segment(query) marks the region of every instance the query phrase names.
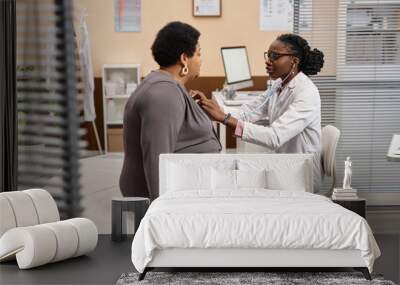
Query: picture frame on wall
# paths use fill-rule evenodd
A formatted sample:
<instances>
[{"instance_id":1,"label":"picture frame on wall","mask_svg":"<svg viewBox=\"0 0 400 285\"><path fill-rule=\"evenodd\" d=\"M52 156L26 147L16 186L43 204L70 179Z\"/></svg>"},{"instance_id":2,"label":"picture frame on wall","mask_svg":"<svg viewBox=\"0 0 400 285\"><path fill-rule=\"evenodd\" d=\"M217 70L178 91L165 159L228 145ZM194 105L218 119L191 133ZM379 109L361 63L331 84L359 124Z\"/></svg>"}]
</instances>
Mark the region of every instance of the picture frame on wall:
<instances>
[{"instance_id":1,"label":"picture frame on wall","mask_svg":"<svg viewBox=\"0 0 400 285\"><path fill-rule=\"evenodd\" d=\"M221 15L221 0L192 0L193 2L193 16L198 17L220 17Z\"/></svg>"}]
</instances>

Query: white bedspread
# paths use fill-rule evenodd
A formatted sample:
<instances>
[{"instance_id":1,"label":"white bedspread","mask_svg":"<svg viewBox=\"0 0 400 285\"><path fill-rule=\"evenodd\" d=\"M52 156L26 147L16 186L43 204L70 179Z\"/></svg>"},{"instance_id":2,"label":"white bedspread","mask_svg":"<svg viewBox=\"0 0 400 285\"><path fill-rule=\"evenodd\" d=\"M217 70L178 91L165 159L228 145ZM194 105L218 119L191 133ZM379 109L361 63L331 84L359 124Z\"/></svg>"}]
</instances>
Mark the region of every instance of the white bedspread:
<instances>
[{"instance_id":1,"label":"white bedspread","mask_svg":"<svg viewBox=\"0 0 400 285\"><path fill-rule=\"evenodd\" d=\"M381 254L371 230L366 220L354 213L337 205L324 196L303 192L279 191L250 189L240 191L221 193L216 198L215 193L209 195L204 192L200 193L195 191L175 192L164 194L153 202L141 223L134 238L132 246L132 261L136 269L141 273L151 260L155 249L176 248L255 248L326 249L359 249L371 273L374 261Z\"/></svg>"}]
</instances>

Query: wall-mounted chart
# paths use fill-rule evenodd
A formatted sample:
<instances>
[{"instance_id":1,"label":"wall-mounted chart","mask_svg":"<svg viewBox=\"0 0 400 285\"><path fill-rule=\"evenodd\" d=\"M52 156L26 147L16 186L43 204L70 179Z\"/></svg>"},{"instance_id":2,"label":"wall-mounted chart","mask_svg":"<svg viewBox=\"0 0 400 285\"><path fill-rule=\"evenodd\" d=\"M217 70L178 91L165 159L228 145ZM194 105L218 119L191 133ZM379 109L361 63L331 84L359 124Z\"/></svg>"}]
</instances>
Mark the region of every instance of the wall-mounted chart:
<instances>
[{"instance_id":1,"label":"wall-mounted chart","mask_svg":"<svg viewBox=\"0 0 400 285\"><path fill-rule=\"evenodd\" d=\"M302 31L311 30L311 19L310 15L312 12L312 0L260 0L260 30L265 31L278 31L293 32L295 24L294 21L295 17L294 16L297 10L298 17L296 18L298 22L297 25ZM308 17L303 17L304 14Z\"/></svg>"},{"instance_id":2,"label":"wall-mounted chart","mask_svg":"<svg viewBox=\"0 0 400 285\"><path fill-rule=\"evenodd\" d=\"M115 31L120 32L141 32L141 0L114 0L114 15Z\"/></svg>"}]
</instances>

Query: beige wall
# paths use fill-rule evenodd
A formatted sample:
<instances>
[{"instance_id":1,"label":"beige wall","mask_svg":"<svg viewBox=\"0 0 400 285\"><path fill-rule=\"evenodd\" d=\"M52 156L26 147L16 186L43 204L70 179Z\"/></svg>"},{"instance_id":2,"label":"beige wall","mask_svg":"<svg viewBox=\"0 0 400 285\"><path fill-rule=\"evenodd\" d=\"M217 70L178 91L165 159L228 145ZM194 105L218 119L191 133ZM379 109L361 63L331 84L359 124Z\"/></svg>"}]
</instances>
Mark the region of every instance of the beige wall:
<instances>
[{"instance_id":1,"label":"beige wall","mask_svg":"<svg viewBox=\"0 0 400 285\"><path fill-rule=\"evenodd\" d=\"M142 32L115 32L113 20L113 0L75 0L76 8L87 8L88 15L87 20L90 35L95 76L101 76L101 70L102 64L111 63L139 63L142 67L142 75L144 76L151 70L157 68L157 64L152 59L150 48L157 32L162 26L171 21L176 20L188 23L199 29L202 34L200 41L203 59L202 76L224 76L223 67L220 56L220 47L234 45L247 45L252 74L257 76L266 75L263 58L263 52L280 32L264 32L259 30L259 0L222 0L222 16L217 18L201 18L192 16L192 0L142 0Z\"/></svg>"}]
</instances>

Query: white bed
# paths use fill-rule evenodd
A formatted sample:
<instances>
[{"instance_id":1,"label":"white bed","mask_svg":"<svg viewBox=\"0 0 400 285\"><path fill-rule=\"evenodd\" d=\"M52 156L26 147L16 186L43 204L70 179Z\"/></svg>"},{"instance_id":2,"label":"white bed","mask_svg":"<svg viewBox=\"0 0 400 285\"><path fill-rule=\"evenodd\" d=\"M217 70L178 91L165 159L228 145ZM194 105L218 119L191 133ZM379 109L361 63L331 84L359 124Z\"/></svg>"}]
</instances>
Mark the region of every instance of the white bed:
<instances>
[{"instance_id":1,"label":"white bed","mask_svg":"<svg viewBox=\"0 0 400 285\"><path fill-rule=\"evenodd\" d=\"M352 267L361 269L368 279L372 270L374 261L381 254L366 220L356 214L339 206L325 197L312 193L312 156L300 154L288 155L274 154L169 154L160 156L160 197L151 204L135 235L132 246L132 262L143 278L147 270L156 267L308 267Z\"/></svg>"}]
</instances>

